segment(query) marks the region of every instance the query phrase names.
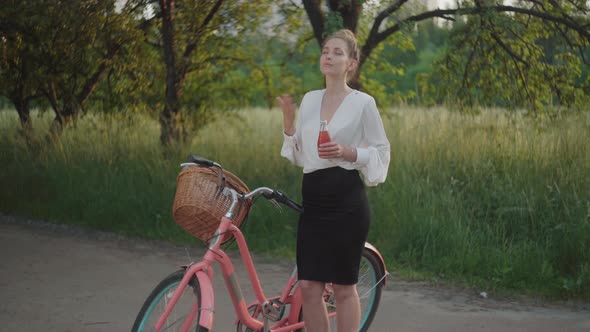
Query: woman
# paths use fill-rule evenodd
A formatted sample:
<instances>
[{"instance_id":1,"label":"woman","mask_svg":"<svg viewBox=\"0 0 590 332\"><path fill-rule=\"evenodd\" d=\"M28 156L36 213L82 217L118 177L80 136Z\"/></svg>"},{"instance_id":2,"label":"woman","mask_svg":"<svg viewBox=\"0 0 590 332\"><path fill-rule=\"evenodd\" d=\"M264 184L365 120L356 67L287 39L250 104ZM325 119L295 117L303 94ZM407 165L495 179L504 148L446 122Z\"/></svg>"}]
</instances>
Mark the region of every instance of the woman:
<instances>
[{"instance_id":1,"label":"woman","mask_svg":"<svg viewBox=\"0 0 590 332\"><path fill-rule=\"evenodd\" d=\"M284 95L277 98L283 111L284 127L284 141L281 154L295 164L302 167L304 172L302 188L304 212L300 218L297 239L297 266L303 300L303 314L307 332L324 332L329 330L329 322L322 295L326 281L333 283L337 305L337 328L339 332L358 331L360 323L360 305L356 287L361 256L367 236L370 222L370 211L363 183L371 187L385 181L390 159L390 146L374 99L369 95L353 89L347 85L347 79L352 77L359 61L359 51L354 34L348 30L340 30L329 36L324 42L320 59L320 70L325 77L326 89L308 92L301 101L298 118L295 126L295 107L290 96ZM331 141L317 146L321 120L327 120Z\"/></svg>"}]
</instances>

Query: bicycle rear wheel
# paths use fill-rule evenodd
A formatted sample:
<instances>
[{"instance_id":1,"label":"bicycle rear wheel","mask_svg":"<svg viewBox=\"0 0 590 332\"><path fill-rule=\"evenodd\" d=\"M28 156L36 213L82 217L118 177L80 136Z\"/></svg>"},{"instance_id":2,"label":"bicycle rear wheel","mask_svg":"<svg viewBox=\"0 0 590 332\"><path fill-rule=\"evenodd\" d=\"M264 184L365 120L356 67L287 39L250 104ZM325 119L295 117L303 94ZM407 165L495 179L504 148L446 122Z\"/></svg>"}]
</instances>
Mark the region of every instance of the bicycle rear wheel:
<instances>
[{"instance_id":1,"label":"bicycle rear wheel","mask_svg":"<svg viewBox=\"0 0 590 332\"><path fill-rule=\"evenodd\" d=\"M173 273L160 282L147 298L138 315L132 328L132 332L148 332L155 331L155 326L157 321L164 312L167 305L180 283L185 273L184 269ZM186 319L189 315L193 314L194 318L188 331L202 332L198 324L200 314L199 307L201 304L201 293L200 286L196 277L193 277L179 299L162 328L162 331L180 331Z\"/></svg>"},{"instance_id":2,"label":"bicycle rear wheel","mask_svg":"<svg viewBox=\"0 0 590 332\"><path fill-rule=\"evenodd\" d=\"M385 272L381 268L378 257L372 252L365 248L362 254L359 272L359 279L357 285L357 293L359 294L361 310L361 318L359 332L364 332L368 331L369 327L373 320L378 308L381 299L382 287L380 283ZM326 285L326 289L324 292L324 301L326 305L328 313L336 312L336 303L333 290L330 285ZM330 331L336 331L336 317L330 318ZM300 322L302 319L302 313L300 313Z\"/></svg>"},{"instance_id":3,"label":"bicycle rear wheel","mask_svg":"<svg viewBox=\"0 0 590 332\"><path fill-rule=\"evenodd\" d=\"M357 284L357 291L359 295L361 308L361 319L359 331L362 332L366 332L373 320L379 305L381 297L383 284L381 282L385 272L381 270L381 265L378 257L372 252L367 249L364 249L361 260L361 263L359 271L359 280Z\"/></svg>"}]
</instances>

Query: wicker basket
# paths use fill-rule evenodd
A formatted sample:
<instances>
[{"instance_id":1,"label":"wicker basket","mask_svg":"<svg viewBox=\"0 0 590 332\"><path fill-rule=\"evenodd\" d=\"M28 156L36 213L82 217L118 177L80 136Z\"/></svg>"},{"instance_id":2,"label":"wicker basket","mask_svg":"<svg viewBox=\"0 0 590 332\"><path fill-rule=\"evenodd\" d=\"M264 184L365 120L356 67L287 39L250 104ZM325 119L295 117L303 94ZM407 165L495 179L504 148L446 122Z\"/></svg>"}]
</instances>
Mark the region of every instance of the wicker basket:
<instances>
[{"instance_id":1,"label":"wicker basket","mask_svg":"<svg viewBox=\"0 0 590 332\"><path fill-rule=\"evenodd\" d=\"M229 172L214 168L190 166L181 171L177 179L177 187L173 207L173 216L177 224L186 231L200 240L207 242L212 238L215 231L218 227L222 218L227 212L231 204L231 195L226 196L220 193L219 182L241 193L248 193L249 189L238 177ZM249 212L252 201L240 199L237 206L234 210L233 224L239 227ZM232 236L224 236L222 241L226 242Z\"/></svg>"}]
</instances>

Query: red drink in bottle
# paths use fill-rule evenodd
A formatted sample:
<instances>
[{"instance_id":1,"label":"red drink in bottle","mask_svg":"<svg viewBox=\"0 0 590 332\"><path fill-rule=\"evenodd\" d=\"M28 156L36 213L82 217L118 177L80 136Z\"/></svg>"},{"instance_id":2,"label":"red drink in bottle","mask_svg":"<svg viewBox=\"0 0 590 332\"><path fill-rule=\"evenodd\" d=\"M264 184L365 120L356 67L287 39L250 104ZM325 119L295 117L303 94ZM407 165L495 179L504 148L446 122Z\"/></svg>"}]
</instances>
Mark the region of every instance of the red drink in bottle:
<instances>
[{"instance_id":1,"label":"red drink in bottle","mask_svg":"<svg viewBox=\"0 0 590 332\"><path fill-rule=\"evenodd\" d=\"M319 149L320 144L326 143L331 141L331 138L328 131L327 122L326 120L322 120L321 123L317 144Z\"/></svg>"}]
</instances>

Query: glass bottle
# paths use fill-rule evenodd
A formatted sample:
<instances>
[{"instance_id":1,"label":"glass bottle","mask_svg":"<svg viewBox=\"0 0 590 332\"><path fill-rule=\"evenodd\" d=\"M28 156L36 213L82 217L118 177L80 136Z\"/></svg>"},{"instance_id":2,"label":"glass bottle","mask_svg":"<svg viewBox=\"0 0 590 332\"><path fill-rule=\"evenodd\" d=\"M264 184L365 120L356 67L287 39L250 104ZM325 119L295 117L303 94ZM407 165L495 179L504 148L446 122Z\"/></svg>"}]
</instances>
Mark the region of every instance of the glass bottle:
<instances>
[{"instance_id":1,"label":"glass bottle","mask_svg":"<svg viewBox=\"0 0 590 332\"><path fill-rule=\"evenodd\" d=\"M331 138L328 131L328 122L325 120L321 120L321 122L319 134L317 143L319 149L320 144L326 143L331 141Z\"/></svg>"}]
</instances>

